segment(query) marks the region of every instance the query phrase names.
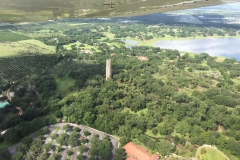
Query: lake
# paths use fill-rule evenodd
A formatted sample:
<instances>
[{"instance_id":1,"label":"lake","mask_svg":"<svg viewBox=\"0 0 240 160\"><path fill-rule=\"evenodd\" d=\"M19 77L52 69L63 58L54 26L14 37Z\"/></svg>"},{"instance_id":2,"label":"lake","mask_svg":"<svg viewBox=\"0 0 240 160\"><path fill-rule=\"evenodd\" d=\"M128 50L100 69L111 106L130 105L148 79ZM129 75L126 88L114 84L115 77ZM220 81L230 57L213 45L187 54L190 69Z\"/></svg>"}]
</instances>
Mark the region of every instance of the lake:
<instances>
[{"instance_id":1,"label":"lake","mask_svg":"<svg viewBox=\"0 0 240 160\"><path fill-rule=\"evenodd\" d=\"M171 49L176 49L180 51L183 51L195 53L207 53L212 56L219 56L231 58L236 58L239 62L240 60L240 38L209 38L207 39L196 39L182 40L162 41L155 42L153 46L156 47Z\"/></svg>"},{"instance_id":2,"label":"lake","mask_svg":"<svg viewBox=\"0 0 240 160\"><path fill-rule=\"evenodd\" d=\"M128 48L132 48L130 47L137 45L139 42L135 40L121 40L126 43L126 47Z\"/></svg>"}]
</instances>

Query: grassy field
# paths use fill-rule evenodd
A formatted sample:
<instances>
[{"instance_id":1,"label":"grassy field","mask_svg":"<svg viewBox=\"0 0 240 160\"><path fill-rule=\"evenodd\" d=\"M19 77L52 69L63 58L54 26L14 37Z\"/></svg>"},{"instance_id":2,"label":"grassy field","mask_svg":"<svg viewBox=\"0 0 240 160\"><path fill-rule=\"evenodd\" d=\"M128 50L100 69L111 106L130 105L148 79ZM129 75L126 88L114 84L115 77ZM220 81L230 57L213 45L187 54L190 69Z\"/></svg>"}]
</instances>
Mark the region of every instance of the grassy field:
<instances>
[{"instance_id":1,"label":"grassy field","mask_svg":"<svg viewBox=\"0 0 240 160\"><path fill-rule=\"evenodd\" d=\"M6 148L10 147L14 145L14 143L11 143L4 141L1 143L0 144L0 149Z\"/></svg>"},{"instance_id":2,"label":"grassy field","mask_svg":"<svg viewBox=\"0 0 240 160\"><path fill-rule=\"evenodd\" d=\"M130 38L126 38L124 39L131 40L135 40L139 42L138 45L140 46L144 45L145 46L153 46L153 44L159 41L180 40L198 39L205 39L220 38L240 38L240 35L236 36L217 36L205 37L201 36L191 37L174 37L167 35L168 36L158 38L154 38L150 40L142 41L138 39Z\"/></svg>"},{"instance_id":3,"label":"grassy field","mask_svg":"<svg viewBox=\"0 0 240 160\"><path fill-rule=\"evenodd\" d=\"M193 53L183 51L179 51L180 55L181 56L182 56L188 53L190 57L194 57L196 55Z\"/></svg>"},{"instance_id":4,"label":"grassy field","mask_svg":"<svg viewBox=\"0 0 240 160\"><path fill-rule=\"evenodd\" d=\"M221 62L225 60L227 58L223 57L217 57L216 62Z\"/></svg>"},{"instance_id":5,"label":"grassy field","mask_svg":"<svg viewBox=\"0 0 240 160\"><path fill-rule=\"evenodd\" d=\"M31 38L25 35L14 32L8 31L0 31L0 36L1 34L0 38L0 42L10 42L8 41L13 42L23 40L27 40Z\"/></svg>"},{"instance_id":6,"label":"grassy field","mask_svg":"<svg viewBox=\"0 0 240 160\"><path fill-rule=\"evenodd\" d=\"M199 160L226 160L224 156L217 150L210 148L205 148L207 152L205 154L201 154L201 150L198 156L199 158Z\"/></svg>"},{"instance_id":7,"label":"grassy field","mask_svg":"<svg viewBox=\"0 0 240 160\"><path fill-rule=\"evenodd\" d=\"M140 115L141 113L146 114L147 114L148 108L145 108L145 109L138 111L137 114Z\"/></svg>"},{"instance_id":8,"label":"grassy field","mask_svg":"<svg viewBox=\"0 0 240 160\"><path fill-rule=\"evenodd\" d=\"M128 108L124 108L124 110L122 112L124 113L128 111L129 111L130 114L137 114L135 112L131 111L132 110Z\"/></svg>"},{"instance_id":9,"label":"grassy field","mask_svg":"<svg viewBox=\"0 0 240 160\"><path fill-rule=\"evenodd\" d=\"M109 32L104 32L104 34L107 38L112 39L114 39L115 36L116 35Z\"/></svg>"},{"instance_id":10,"label":"grassy field","mask_svg":"<svg viewBox=\"0 0 240 160\"><path fill-rule=\"evenodd\" d=\"M79 46L81 43L77 41L78 42L67 44L69 45L64 45L63 47L68 50L72 50L72 47L70 46L74 45ZM97 50L96 47L85 44L83 45L86 45L82 48L87 49L89 50L93 49L91 48L96 49L97 52L100 50ZM79 47L81 48L83 47Z\"/></svg>"},{"instance_id":11,"label":"grassy field","mask_svg":"<svg viewBox=\"0 0 240 160\"><path fill-rule=\"evenodd\" d=\"M57 87L57 91L59 91L64 95L72 94L76 94L78 92L76 91L70 91L69 88L74 86L75 84L75 80L71 78L67 77L65 77L61 79L57 78L56 81Z\"/></svg>"},{"instance_id":12,"label":"grassy field","mask_svg":"<svg viewBox=\"0 0 240 160\"><path fill-rule=\"evenodd\" d=\"M144 133L147 135L151 137L158 138L163 138L165 136L161 136L160 133L158 133L155 135L153 134L151 130L147 129L148 130Z\"/></svg>"},{"instance_id":13,"label":"grassy field","mask_svg":"<svg viewBox=\"0 0 240 160\"><path fill-rule=\"evenodd\" d=\"M52 30L45 29L43 29L36 32L40 33L48 33Z\"/></svg>"},{"instance_id":14,"label":"grassy field","mask_svg":"<svg viewBox=\"0 0 240 160\"><path fill-rule=\"evenodd\" d=\"M31 40L24 40L16 42L2 43L0 43L0 51L2 51L4 52L1 52L0 57L12 56L16 56L21 54L22 53L40 53L42 54L55 53L55 46L50 46L45 44L40 41L33 39L29 39Z\"/></svg>"},{"instance_id":15,"label":"grassy field","mask_svg":"<svg viewBox=\"0 0 240 160\"><path fill-rule=\"evenodd\" d=\"M240 80L236 79L231 79L234 83L240 85Z\"/></svg>"}]
</instances>

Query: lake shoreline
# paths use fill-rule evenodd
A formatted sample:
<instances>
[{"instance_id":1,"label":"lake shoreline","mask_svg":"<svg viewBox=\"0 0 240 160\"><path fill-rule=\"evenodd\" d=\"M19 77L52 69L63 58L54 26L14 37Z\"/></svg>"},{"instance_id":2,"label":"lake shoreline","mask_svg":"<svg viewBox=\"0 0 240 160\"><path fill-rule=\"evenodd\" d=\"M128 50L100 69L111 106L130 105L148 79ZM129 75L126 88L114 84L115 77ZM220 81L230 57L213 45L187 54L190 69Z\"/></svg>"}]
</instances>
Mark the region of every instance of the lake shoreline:
<instances>
[{"instance_id":1,"label":"lake shoreline","mask_svg":"<svg viewBox=\"0 0 240 160\"><path fill-rule=\"evenodd\" d=\"M183 40L183 41L185 40L189 40L204 39L219 39L232 38L236 39L234 38L240 38L240 35L236 35L238 36L219 36L203 37L202 36L196 37L170 37L156 38L146 41L138 40L140 39L130 38L124 38L122 39L129 40L137 41L139 43L136 45L141 46L153 46L153 44L159 41L168 41Z\"/></svg>"},{"instance_id":2,"label":"lake shoreline","mask_svg":"<svg viewBox=\"0 0 240 160\"><path fill-rule=\"evenodd\" d=\"M187 38L181 39L183 38L177 38L173 40L166 40L168 39L162 40L156 39L146 43L144 41L136 40L132 39L134 38L128 38L124 39L125 43L126 43L126 47L130 48L133 46L140 46L159 47L165 49L175 49L179 51L187 52L197 54L203 53L207 53L211 56L216 57L235 58L238 61L240 61L240 51L238 47L240 43L240 37L233 37L225 36L223 37L208 37L204 38L200 37L193 39Z\"/></svg>"}]
</instances>

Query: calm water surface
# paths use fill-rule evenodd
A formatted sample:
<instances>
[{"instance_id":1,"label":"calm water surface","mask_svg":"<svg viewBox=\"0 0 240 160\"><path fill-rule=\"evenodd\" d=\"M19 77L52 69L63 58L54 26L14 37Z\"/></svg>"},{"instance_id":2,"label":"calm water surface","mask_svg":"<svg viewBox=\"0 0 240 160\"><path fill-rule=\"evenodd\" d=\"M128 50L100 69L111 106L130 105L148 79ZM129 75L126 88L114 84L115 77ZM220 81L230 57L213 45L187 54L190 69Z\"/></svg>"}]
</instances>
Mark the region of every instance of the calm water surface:
<instances>
[{"instance_id":1,"label":"calm water surface","mask_svg":"<svg viewBox=\"0 0 240 160\"><path fill-rule=\"evenodd\" d=\"M133 40L121 40L126 43L126 47L128 48L132 48L131 47L136 45L140 42Z\"/></svg>"},{"instance_id":2,"label":"calm water surface","mask_svg":"<svg viewBox=\"0 0 240 160\"><path fill-rule=\"evenodd\" d=\"M0 102L0 108L2 108L6 106L6 105L10 105L9 104L8 102Z\"/></svg>"},{"instance_id":3,"label":"calm water surface","mask_svg":"<svg viewBox=\"0 0 240 160\"><path fill-rule=\"evenodd\" d=\"M212 56L221 56L231 58L236 58L239 62L240 60L240 38L214 38L210 39L200 39L182 40L162 41L155 42L153 46L156 47L171 49L176 49L180 51L185 51L195 53L207 53Z\"/></svg>"}]
</instances>

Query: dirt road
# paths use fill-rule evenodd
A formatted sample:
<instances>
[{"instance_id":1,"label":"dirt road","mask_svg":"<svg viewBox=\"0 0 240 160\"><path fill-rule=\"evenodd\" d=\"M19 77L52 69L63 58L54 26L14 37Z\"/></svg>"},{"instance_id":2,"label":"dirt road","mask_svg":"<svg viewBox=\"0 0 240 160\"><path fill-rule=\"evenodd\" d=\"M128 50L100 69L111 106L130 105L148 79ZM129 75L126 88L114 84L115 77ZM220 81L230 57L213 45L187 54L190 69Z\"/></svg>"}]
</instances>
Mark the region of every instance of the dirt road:
<instances>
[{"instance_id":1,"label":"dirt road","mask_svg":"<svg viewBox=\"0 0 240 160\"><path fill-rule=\"evenodd\" d=\"M11 101L11 98L9 94L10 90L10 87L7 91L7 96L9 101Z\"/></svg>"}]
</instances>

